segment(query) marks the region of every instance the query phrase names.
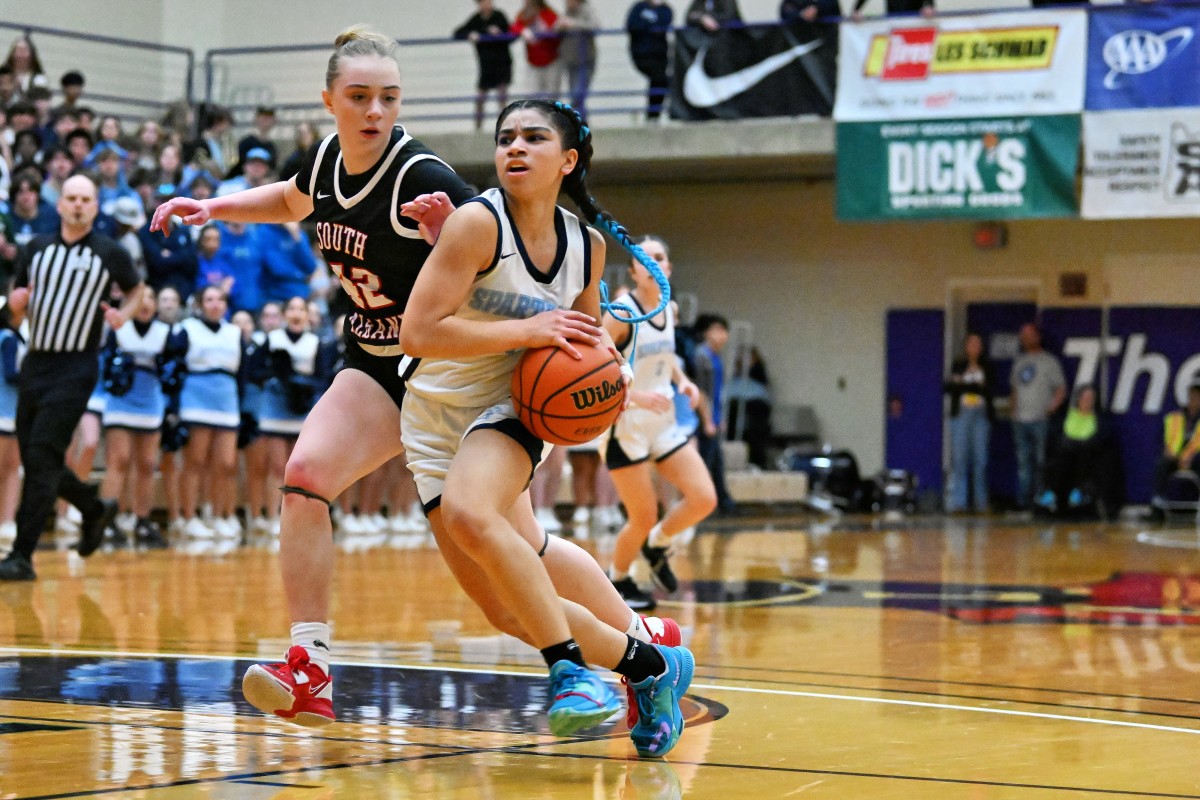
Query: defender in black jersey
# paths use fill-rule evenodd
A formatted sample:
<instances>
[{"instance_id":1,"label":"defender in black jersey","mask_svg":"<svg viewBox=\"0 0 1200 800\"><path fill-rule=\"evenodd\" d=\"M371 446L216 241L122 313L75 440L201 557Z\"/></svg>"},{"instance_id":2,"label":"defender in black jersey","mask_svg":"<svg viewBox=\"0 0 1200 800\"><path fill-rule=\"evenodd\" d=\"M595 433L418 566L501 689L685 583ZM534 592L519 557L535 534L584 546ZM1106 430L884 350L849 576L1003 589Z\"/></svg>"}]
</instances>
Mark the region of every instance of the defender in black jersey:
<instances>
[{"instance_id":1,"label":"defender in black jersey","mask_svg":"<svg viewBox=\"0 0 1200 800\"><path fill-rule=\"evenodd\" d=\"M403 380L398 371L400 357L399 334L401 316L418 273L431 249L414 222L400 215L401 207L420 195L444 192L455 206L473 197L473 193L448 165L398 125L392 128L382 159L365 173L350 175L345 168L337 132L311 148L295 180L296 188L313 202L317 241L325 259L356 306L345 321L346 366L369 373L387 390L398 407L403 397Z\"/></svg>"},{"instance_id":2,"label":"defender in black jersey","mask_svg":"<svg viewBox=\"0 0 1200 800\"><path fill-rule=\"evenodd\" d=\"M356 307L346 325L347 351L344 366L306 419L285 470L281 521L280 560L292 623L292 643L284 663L253 665L243 679L243 694L253 706L305 726L325 725L335 720L329 671L331 632L328 622L334 551L328 504L357 480L402 454L400 402L404 392L399 341L401 318L415 280L436 236L429 220L446 215L469 191L446 164L396 125L400 101L399 72L393 53L395 42L380 35L353 28L338 37L328 67L323 101L337 123L337 133L311 149L300 174L288 180L202 201L175 197L156 210L151 229L164 229L175 214L186 224L203 225L212 218L243 222L282 222L315 216L318 243ZM556 539L551 547L540 541L545 567L604 623L651 641L646 626L626 606L591 555L572 543ZM484 605L491 619L514 635L524 635L499 603ZM477 598L490 592L486 575L467 592ZM417 227L404 214L414 214L423 221Z\"/></svg>"}]
</instances>

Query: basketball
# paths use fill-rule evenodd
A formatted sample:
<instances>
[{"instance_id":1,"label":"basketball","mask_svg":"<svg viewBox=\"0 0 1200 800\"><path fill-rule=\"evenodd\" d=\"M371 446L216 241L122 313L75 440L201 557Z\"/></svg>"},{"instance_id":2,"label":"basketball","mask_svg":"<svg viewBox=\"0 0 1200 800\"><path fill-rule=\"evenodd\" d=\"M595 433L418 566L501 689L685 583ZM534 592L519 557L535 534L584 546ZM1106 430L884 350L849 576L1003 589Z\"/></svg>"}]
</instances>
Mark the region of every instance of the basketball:
<instances>
[{"instance_id":1,"label":"basketball","mask_svg":"<svg viewBox=\"0 0 1200 800\"><path fill-rule=\"evenodd\" d=\"M619 364L613 354L603 347L574 343L583 358L577 361L565 351L553 346L529 349L522 356L513 375L511 387L514 407L522 424L537 437L552 444L575 445L591 441L611 426L623 407L625 396Z\"/></svg>"}]
</instances>

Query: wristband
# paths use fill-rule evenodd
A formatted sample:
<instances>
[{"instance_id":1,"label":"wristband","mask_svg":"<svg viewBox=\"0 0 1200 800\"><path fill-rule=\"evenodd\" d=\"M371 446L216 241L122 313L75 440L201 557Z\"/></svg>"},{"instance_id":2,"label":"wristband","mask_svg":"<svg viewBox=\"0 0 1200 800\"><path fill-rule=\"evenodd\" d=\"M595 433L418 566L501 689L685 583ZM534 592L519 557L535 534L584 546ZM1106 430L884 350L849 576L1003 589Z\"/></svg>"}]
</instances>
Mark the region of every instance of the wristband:
<instances>
[{"instance_id":1,"label":"wristband","mask_svg":"<svg viewBox=\"0 0 1200 800\"><path fill-rule=\"evenodd\" d=\"M634 378L634 374L633 370L628 363L625 363L620 365L620 372L627 385L631 385Z\"/></svg>"}]
</instances>

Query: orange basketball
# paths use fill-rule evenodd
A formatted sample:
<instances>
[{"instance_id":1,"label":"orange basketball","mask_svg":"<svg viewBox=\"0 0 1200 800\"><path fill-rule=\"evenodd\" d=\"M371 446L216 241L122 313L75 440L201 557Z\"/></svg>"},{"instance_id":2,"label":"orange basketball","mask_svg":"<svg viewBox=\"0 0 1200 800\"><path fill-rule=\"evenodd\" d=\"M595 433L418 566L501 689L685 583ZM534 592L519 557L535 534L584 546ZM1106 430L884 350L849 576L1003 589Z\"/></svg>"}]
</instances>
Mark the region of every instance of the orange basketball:
<instances>
[{"instance_id":1,"label":"orange basketball","mask_svg":"<svg viewBox=\"0 0 1200 800\"><path fill-rule=\"evenodd\" d=\"M591 441L611 426L624 406L625 393L618 362L611 352L600 346L592 347L576 342L575 346L583 358L577 361L558 347L531 348L524 353L513 374L511 386L514 407L522 424L537 437L552 444L575 445Z\"/></svg>"}]
</instances>

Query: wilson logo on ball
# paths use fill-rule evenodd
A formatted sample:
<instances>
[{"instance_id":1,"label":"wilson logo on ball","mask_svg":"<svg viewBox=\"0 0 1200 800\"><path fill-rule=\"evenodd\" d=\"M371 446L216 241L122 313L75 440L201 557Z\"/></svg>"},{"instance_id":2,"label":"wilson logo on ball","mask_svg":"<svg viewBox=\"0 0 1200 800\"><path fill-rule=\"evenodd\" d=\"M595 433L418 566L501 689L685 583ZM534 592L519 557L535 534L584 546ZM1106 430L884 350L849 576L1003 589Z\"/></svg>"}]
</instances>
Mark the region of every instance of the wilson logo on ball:
<instances>
[{"instance_id":1,"label":"wilson logo on ball","mask_svg":"<svg viewBox=\"0 0 1200 800\"><path fill-rule=\"evenodd\" d=\"M598 403L602 403L618 395L622 389L619 381L613 382L605 381L597 386L586 387L582 390L570 392L576 409L582 410L590 408Z\"/></svg>"}]
</instances>

